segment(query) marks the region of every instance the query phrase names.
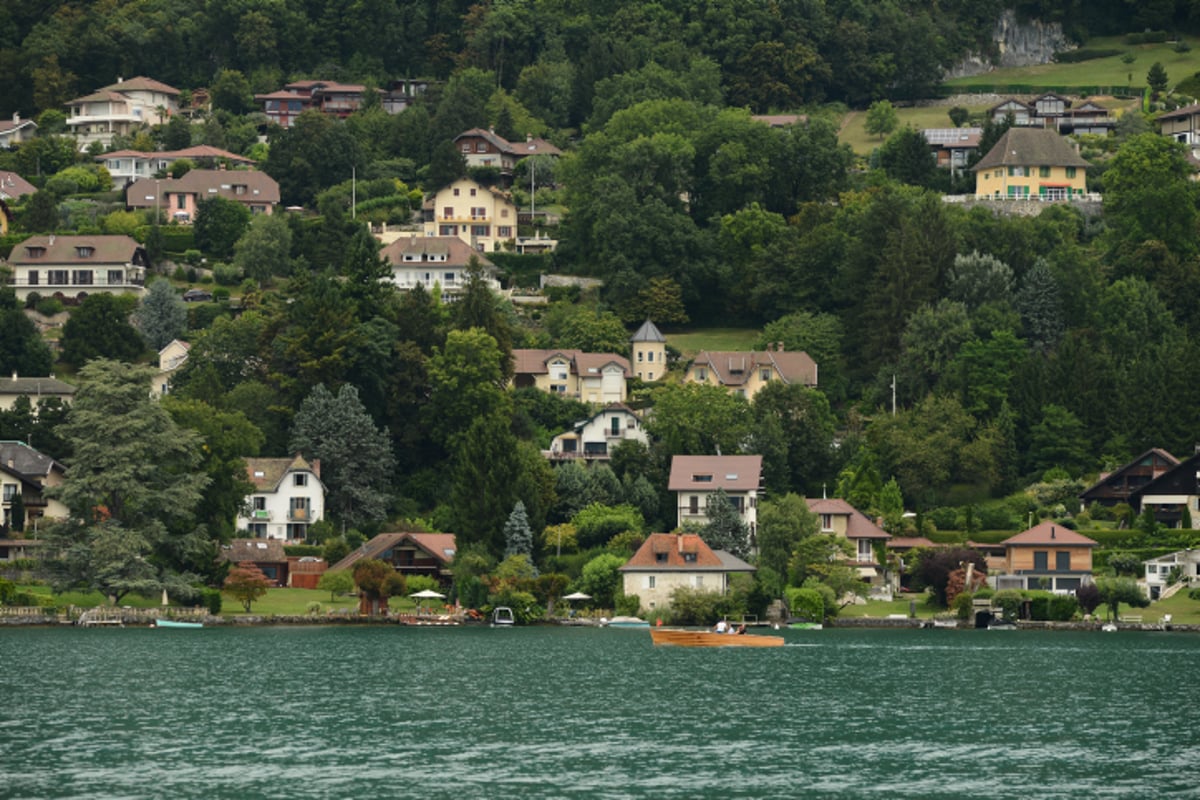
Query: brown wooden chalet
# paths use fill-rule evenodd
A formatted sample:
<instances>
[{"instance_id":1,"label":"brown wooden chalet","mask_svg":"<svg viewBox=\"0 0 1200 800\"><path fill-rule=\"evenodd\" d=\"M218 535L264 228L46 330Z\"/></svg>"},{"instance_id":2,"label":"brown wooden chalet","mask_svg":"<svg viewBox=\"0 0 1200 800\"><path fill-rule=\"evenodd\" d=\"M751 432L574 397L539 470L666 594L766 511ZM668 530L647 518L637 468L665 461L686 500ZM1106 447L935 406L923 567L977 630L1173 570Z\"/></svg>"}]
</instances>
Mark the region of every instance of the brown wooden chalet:
<instances>
[{"instance_id":1,"label":"brown wooden chalet","mask_svg":"<svg viewBox=\"0 0 1200 800\"><path fill-rule=\"evenodd\" d=\"M1085 508L1093 503L1111 507L1124 502L1130 502L1131 495L1140 488L1144 487L1179 464L1179 460L1163 449L1153 448L1146 451L1128 463L1109 473L1102 473L1097 482L1080 495L1081 505Z\"/></svg>"},{"instance_id":2,"label":"brown wooden chalet","mask_svg":"<svg viewBox=\"0 0 1200 800\"><path fill-rule=\"evenodd\" d=\"M1190 519L1189 527L1193 527L1200 518L1200 451L1130 493L1129 504L1140 514L1148 510L1152 512L1157 522L1172 528L1185 527L1185 510Z\"/></svg>"},{"instance_id":3,"label":"brown wooden chalet","mask_svg":"<svg viewBox=\"0 0 1200 800\"><path fill-rule=\"evenodd\" d=\"M235 565L253 564L277 587L288 586L288 559L282 541L270 539L234 539L228 544L221 547L220 558Z\"/></svg>"},{"instance_id":4,"label":"brown wooden chalet","mask_svg":"<svg viewBox=\"0 0 1200 800\"><path fill-rule=\"evenodd\" d=\"M434 578L444 585L450 581L449 566L456 552L456 535L445 533L393 532L379 534L335 564L330 570L351 570L358 561L365 559L377 559L387 562L403 575L423 575Z\"/></svg>"}]
</instances>

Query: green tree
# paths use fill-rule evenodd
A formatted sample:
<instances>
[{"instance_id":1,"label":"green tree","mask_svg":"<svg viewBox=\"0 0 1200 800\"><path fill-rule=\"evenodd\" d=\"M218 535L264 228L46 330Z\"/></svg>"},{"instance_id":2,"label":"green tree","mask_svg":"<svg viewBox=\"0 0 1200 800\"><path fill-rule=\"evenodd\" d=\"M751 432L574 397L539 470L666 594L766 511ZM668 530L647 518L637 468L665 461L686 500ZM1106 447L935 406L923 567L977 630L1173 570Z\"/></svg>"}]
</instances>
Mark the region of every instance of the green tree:
<instances>
[{"instance_id":1,"label":"green tree","mask_svg":"<svg viewBox=\"0 0 1200 800\"><path fill-rule=\"evenodd\" d=\"M235 243L233 263L240 268L242 274L261 283L269 282L272 276L287 276L291 270L292 234L284 215L257 215L251 219L248 227Z\"/></svg>"},{"instance_id":2,"label":"green tree","mask_svg":"<svg viewBox=\"0 0 1200 800\"><path fill-rule=\"evenodd\" d=\"M352 571L353 578L367 604L370 615L374 616L387 607L387 598L395 594L402 594L405 588L402 577L389 562L378 559L362 559L354 564Z\"/></svg>"},{"instance_id":3,"label":"green tree","mask_svg":"<svg viewBox=\"0 0 1200 800\"><path fill-rule=\"evenodd\" d=\"M395 461L387 429L379 430L360 401L357 388L350 384L342 385L336 396L322 384L317 384L303 402L295 417L289 449L321 461L323 480L328 490L328 505L345 526L356 527L365 523L383 521L390 503L390 486Z\"/></svg>"},{"instance_id":4,"label":"green tree","mask_svg":"<svg viewBox=\"0 0 1200 800\"><path fill-rule=\"evenodd\" d=\"M956 128L962 127L968 120L970 116L970 110L961 106L954 106L949 109L948 114L953 126Z\"/></svg>"},{"instance_id":5,"label":"green tree","mask_svg":"<svg viewBox=\"0 0 1200 800\"><path fill-rule=\"evenodd\" d=\"M1151 240L1161 242L1171 252L1183 259L1197 252L1195 232L1197 221L1197 185L1191 180L1192 170L1187 162L1186 147L1156 133L1146 133L1129 139L1120 147L1104 173L1104 210L1110 248L1117 253L1128 252Z\"/></svg>"},{"instance_id":6,"label":"green tree","mask_svg":"<svg viewBox=\"0 0 1200 800\"><path fill-rule=\"evenodd\" d=\"M209 88L212 106L214 110L223 110L235 115L244 114L255 109L253 95L249 82L240 71L231 69L220 69Z\"/></svg>"},{"instance_id":7,"label":"green tree","mask_svg":"<svg viewBox=\"0 0 1200 800\"><path fill-rule=\"evenodd\" d=\"M335 602L337 596L350 594L353 590L355 585L353 574L345 570L329 570L322 574L316 588L330 592L330 603Z\"/></svg>"},{"instance_id":8,"label":"green tree","mask_svg":"<svg viewBox=\"0 0 1200 800\"><path fill-rule=\"evenodd\" d=\"M759 553L758 564L779 576L785 576L792 555L802 540L819 532L819 519L810 509L802 496L789 492L774 500L765 500L760 503L758 511L757 540Z\"/></svg>"},{"instance_id":9,"label":"green tree","mask_svg":"<svg viewBox=\"0 0 1200 800\"><path fill-rule=\"evenodd\" d=\"M782 463L768 463L764 455L764 481L770 492L781 494L790 491L816 493L822 484L832 479L835 446L836 418L825 393L799 384L787 384L781 381L772 381L755 395L752 404L754 423L753 441L765 454L768 444L780 447L783 457Z\"/></svg>"},{"instance_id":10,"label":"green tree","mask_svg":"<svg viewBox=\"0 0 1200 800\"><path fill-rule=\"evenodd\" d=\"M1056 404L1049 404L1042 407L1042 418L1030 428L1029 459L1029 471L1040 475L1049 468L1057 467L1065 470L1072 475L1079 475L1091 462L1085 427L1075 414L1068 409Z\"/></svg>"},{"instance_id":11,"label":"green tree","mask_svg":"<svg viewBox=\"0 0 1200 800\"><path fill-rule=\"evenodd\" d=\"M1127 577L1114 577L1102 576L1095 579L1095 584L1100 594L1101 602L1108 607L1107 618L1113 622L1120 620L1119 609L1121 603L1125 603L1135 608L1146 607L1150 605L1149 599L1138 584L1135 578Z\"/></svg>"},{"instance_id":12,"label":"green tree","mask_svg":"<svg viewBox=\"0 0 1200 800\"><path fill-rule=\"evenodd\" d=\"M187 330L187 313L182 300L166 278L151 282L149 289L134 314L134 321L148 346L155 351L159 351L173 340L182 335Z\"/></svg>"},{"instance_id":13,"label":"green tree","mask_svg":"<svg viewBox=\"0 0 1200 800\"><path fill-rule=\"evenodd\" d=\"M70 516L50 533L52 551L64 554L57 564L54 582L56 587L85 586L100 590L116 601L130 590L143 591L168 578L177 566L168 556L186 549L193 536L190 521L208 480L200 469L200 441L198 435L175 424L166 410L150 399L147 389L155 368L96 358L78 371L79 384L68 419L61 429L73 452L63 484L46 492L66 504Z\"/></svg>"},{"instance_id":14,"label":"green tree","mask_svg":"<svg viewBox=\"0 0 1200 800\"><path fill-rule=\"evenodd\" d=\"M510 431L508 416L494 411L477 418L455 439L457 443L448 482L451 513L460 548L470 544L478 545L494 556L504 552L503 527L517 499L514 478L520 471L517 441Z\"/></svg>"},{"instance_id":15,"label":"green tree","mask_svg":"<svg viewBox=\"0 0 1200 800\"><path fill-rule=\"evenodd\" d=\"M1042 353L1053 348L1061 338L1065 327L1063 304L1058 284L1045 259L1040 256L1023 278L1015 298L1015 305L1021 317L1023 336L1032 350Z\"/></svg>"},{"instance_id":16,"label":"green tree","mask_svg":"<svg viewBox=\"0 0 1200 800\"><path fill-rule=\"evenodd\" d=\"M660 441L664 452L671 454L733 454L738 452L748 430L751 417L749 404L742 398L732 395L724 387L689 383L664 385L653 391L655 414L645 423L651 436Z\"/></svg>"},{"instance_id":17,"label":"green tree","mask_svg":"<svg viewBox=\"0 0 1200 800\"><path fill-rule=\"evenodd\" d=\"M224 590L230 594L241 603L245 612L250 614L252 604L266 595L270 587L271 583L257 565L247 562L236 566L231 569L224 582Z\"/></svg>"},{"instance_id":18,"label":"green tree","mask_svg":"<svg viewBox=\"0 0 1200 800\"><path fill-rule=\"evenodd\" d=\"M7 524L13 532L19 533L25 531L26 519L26 509L22 492L16 492L11 499L10 509L8 517Z\"/></svg>"},{"instance_id":19,"label":"green tree","mask_svg":"<svg viewBox=\"0 0 1200 800\"><path fill-rule=\"evenodd\" d=\"M139 358L144 351L142 336L127 322L138 301L131 295L114 295L106 293L91 294L71 314L70 318L64 326L61 340L63 361L78 369L92 359L112 359L131 362Z\"/></svg>"},{"instance_id":20,"label":"green tree","mask_svg":"<svg viewBox=\"0 0 1200 800\"><path fill-rule=\"evenodd\" d=\"M49 376L53 365L53 357L46 342L41 336L31 320L20 310L11 294L0 292L0 375Z\"/></svg>"},{"instance_id":21,"label":"green tree","mask_svg":"<svg viewBox=\"0 0 1200 800\"><path fill-rule=\"evenodd\" d=\"M616 535L630 530L641 534L645 529L645 523L639 511L631 505L607 506L594 502L575 514L571 521L576 531L576 536L580 547L585 549L604 545Z\"/></svg>"},{"instance_id":22,"label":"green tree","mask_svg":"<svg viewBox=\"0 0 1200 800\"><path fill-rule=\"evenodd\" d=\"M593 558L583 566L580 581L580 588L583 592L592 595L592 605L597 608L612 608L621 586L621 574L618 569L626 563L627 558L613 553L604 553Z\"/></svg>"},{"instance_id":23,"label":"green tree","mask_svg":"<svg viewBox=\"0 0 1200 800\"><path fill-rule=\"evenodd\" d=\"M707 522L701 531L702 538L713 550L722 550L743 559L748 556L751 544L749 530L739 511L722 489L718 488L709 498L705 511Z\"/></svg>"},{"instance_id":24,"label":"green tree","mask_svg":"<svg viewBox=\"0 0 1200 800\"><path fill-rule=\"evenodd\" d=\"M450 331L443 348L436 349L429 365L431 391L430 400L426 408L426 421L433 439L453 453L458 443L476 419L498 414L508 415L510 400L504 391L505 383L502 361L504 357L494 338L480 328Z\"/></svg>"},{"instance_id":25,"label":"green tree","mask_svg":"<svg viewBox=\"0 0 1200 800\"><path fill-rule=\"evenodd\" d=\"M524 503L518 499L504 525L505 559L514 555L523 555L532 559L533 551L533 536L526 513Z\"/></svg>"},{"instance_id":26,"label":"green tree","mask_svg":"<svg viewBox=\"0 0 1200 800\"><path fill-rule=\"evenodd\" d=\"M163 147L169 151L187 150L192 144L191 122L183 115L175 115L163 126L162 135Z\"/></svg>"},{"instance_id":27,"label":"green tree","mask_svg":"<svg viewBox=\"0 0 1200 800\"><path fill-rule=\"evenodd\" d=\"M1159 95L1166 91L1169 84L1169 79L1166 71L1161 62L1156 62L1152 64L1147 73L1146 78L1147 84L1155 96Z\"/></svg>"},{"instance_id":28,"label":"green tree","mask_svg":"<svg viewBox=\"0 0 1200 800\"><path fill-rule=\"evenodd\" d=\"M866 131L869 135L877 135L882 139L896 129L899 123L898 115L895 109L888 100L878 100L870 105L866 113L864 126Z\"/></svg>"},{"instance_id":29,"label":"green tree","mask_svg":"<svg viewBox=\"0 0 1200 800\"><path fill-rule=\"evenodd\" d=\"M201 250L218 258L227 258L233 255L235 246L246 230L250 222L251 212L242 204L219 196L215 196L198 201L193 229L196 244Z\"/></svg>"},{"instance_id":30,"label":"green tree","mask_svg":"<svg viewBox=\"0 0 1200 800\"><path fill-rule=\"evenodd\" d=\"M58 198L51 191L38 191L26 201L19 217L20 224L26 230L32 233L53 233L60 227L61 223Z\"/></svg>"},{"instance_id":31,"label":"green tree","mask_svg":"<svg viewBox=\"0 0 1200 800\"><path fill-rule=\"evenodd\" d=\"M561 304L547 314L547 326L553 338L554 346L596 353L625 353L629 346L629 334L618 316L612 312L595 310L572 305Z\"/></svg>"},{"instance_id":32,"label":"green tree","mask_svg":"<svg viewBox=\"0 0 1200 800\"><path fill-rule=\"evenodd\" d=\"M878 154L879 164L888 177L899 182L915 186L932 187L938 174L938 170L935 158L923 134L913 126L906 126L891 135L880 149Z\"/></svg>"}]
</instances>

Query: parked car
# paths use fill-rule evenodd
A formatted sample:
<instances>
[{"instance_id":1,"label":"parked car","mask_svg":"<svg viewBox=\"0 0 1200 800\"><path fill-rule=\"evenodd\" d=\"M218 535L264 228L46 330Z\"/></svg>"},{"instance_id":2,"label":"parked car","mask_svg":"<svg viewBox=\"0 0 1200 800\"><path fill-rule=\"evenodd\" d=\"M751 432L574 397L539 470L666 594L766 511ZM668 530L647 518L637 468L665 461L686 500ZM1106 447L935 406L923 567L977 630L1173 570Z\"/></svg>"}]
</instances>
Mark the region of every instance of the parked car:
<instances>
[{"instance_id":1,"label":"parked car","mask_svg":"<svg viewBox=\"0 0 1200 800\"><path fill-rule=\"evenodd\" d=\"M196 288L192 288L185 291L182 298L186 302L208 302L212 301L213 297L212 293L204 289Z\"/></svg>"}]
</instances>

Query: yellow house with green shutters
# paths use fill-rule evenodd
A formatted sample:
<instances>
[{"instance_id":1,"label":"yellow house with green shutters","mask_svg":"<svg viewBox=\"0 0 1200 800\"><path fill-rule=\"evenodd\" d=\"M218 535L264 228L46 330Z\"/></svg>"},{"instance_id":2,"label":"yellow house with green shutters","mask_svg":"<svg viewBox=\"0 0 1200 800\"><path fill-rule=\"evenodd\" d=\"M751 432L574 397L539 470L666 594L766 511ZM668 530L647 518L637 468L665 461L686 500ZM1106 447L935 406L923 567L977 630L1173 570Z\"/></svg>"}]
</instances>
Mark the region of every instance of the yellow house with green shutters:
<instances>
[{"instance_id":1,"label":"yellow house with green shutters","mask_svg":"<svg viewBox=\"0 0 1200 800\"><path fill-rule=\"evenodd\" d=\"M1086 193L1086 172L1090 164L1061 136L1053 130L1021 127L1009 129L973 169L976 174L976 199L1029 199L1049 201L1063 201L1081 197Z\"/></svg>"}]
</instances>

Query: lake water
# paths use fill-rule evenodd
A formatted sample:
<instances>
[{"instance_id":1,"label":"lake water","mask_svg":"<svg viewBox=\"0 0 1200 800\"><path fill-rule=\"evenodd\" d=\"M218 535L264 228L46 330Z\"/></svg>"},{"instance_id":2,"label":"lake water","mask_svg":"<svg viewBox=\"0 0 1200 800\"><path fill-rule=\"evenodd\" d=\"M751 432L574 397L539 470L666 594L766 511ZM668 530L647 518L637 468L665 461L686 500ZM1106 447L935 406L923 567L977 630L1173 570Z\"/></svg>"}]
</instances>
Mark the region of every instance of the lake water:
<instances>
[{"instance_id":1,"label":"lake water","mask_svg":"<svg viewBox=\"0 0 1200 800\"><path fill-rule=\"evenodd\" d=\"M786 631L788 647L774 649L654 649L646 631L567 628L409 628L391 626L177 630L127 629L0 629L0 798L405 798L1178 797L1199 795L1200 721L1190 705L1200 662L1200 635L1160 633L1078 633L894 630Z\"/></svg>"}]
</instances>

